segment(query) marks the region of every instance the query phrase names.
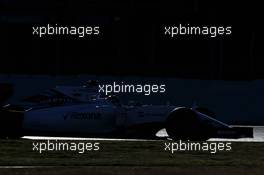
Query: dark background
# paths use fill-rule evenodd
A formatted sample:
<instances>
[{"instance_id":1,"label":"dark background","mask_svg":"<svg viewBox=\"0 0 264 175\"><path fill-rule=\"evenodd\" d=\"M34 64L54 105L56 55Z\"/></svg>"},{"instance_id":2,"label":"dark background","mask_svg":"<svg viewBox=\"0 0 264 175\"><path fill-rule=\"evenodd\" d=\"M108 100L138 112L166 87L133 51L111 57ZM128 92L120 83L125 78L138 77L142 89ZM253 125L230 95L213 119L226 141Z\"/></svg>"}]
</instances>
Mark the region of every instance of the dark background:
<instances>
[{"instance_id":1,"label":"dark background","mask_svg":"<svg viewBox=\"0 0 264 175\"><path fill-rule=\"evenodd\" d=\"M84 74L105 75L129 75L186 78L237 80L248 80L264 78L262 41L263 10L260 3L250 1L244 2L228 2L220 1L216 2L192 1L173 1L145 2L133 0L125 1L88 0L84 1L76 0L42 0L38 1L0 0L0 57L1 61L0 68L0 74L25 74L72 75ZM101 25L101 37L72 38L64 37L50 37L38 38L32 35L32 26L45 25L49 23L65 25ZM179 25L180 23L193 25L232 26L232 35L214 38L206 37L189 36L171 39L163 36L163 25Z\"/></svg>"}]
</instances>

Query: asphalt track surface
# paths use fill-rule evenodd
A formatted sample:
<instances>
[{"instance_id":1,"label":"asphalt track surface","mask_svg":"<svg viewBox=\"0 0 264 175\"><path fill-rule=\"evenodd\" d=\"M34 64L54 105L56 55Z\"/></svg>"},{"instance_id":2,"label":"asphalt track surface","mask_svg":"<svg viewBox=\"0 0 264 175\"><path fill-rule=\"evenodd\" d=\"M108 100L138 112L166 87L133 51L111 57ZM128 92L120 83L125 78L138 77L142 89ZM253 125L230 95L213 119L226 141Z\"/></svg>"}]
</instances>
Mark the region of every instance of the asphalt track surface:
<instances>
[{"instance_id":1,"label":"asphalt track surface","mask_svg":"<svg viewBox=\"0 0 264 175\"><path fill-rule=\"evenodd\" d=\"M86 138L68 137L48 137L30 136L25 136L24 139L41 140L99 140L118 141L156 141L154 140L135 139L122 139L104 138ZM207 141L219 141L238 142L264 142L264 126L254 126L254 138L250 138L232 139L226 139L212 138ZM165 128L164 130L159 131L157 134L158 137L166 137L167 135Z\"/></svg>"},{"instance_id":2,"label":"asphalt track surface","mask_svg":"<svg viewBox=\"0 0 264 175\"><path fill-rule=\"evenodd\" d=\"M77 174L92 174L96 175L107 174L113 174L117 175L122 174L128 175L133 174L143 175L148 174L154 175L159 174L173 174L200 175L204 174L223 175L221 174L230 175L245 175L243 174L262 175L263 173L263 167L261 161L261 154L261 150L257 150L257 152L260 151L257 155L259 163L252 167L246 166L242 163L235 166L227 165L226 164L213 166L209 163L205 165L192 164L192 156L195 156L195 154L190 156L186 155L188 159L189 164L185 166L146 166L142 165L128 166L125 165L113 166L71 166L16 166L0 166L0 174L7 174L5 175L14 174L30 175L37 174L41 175L46 174L53 175L68 174L72 175ZM24 137L25 139L40 140L77 140L107 140L116 142L122 144L123 141L131 141L135 144L140 144L145 142L147 140L129 139L116 139L94 138L81 138L59 137ZM264 126L259 126L254 128L254 138L248 139L211 139L208 141L218 141L245 142L264 142ZM251 148L255 147L255 144L262 144L260 143L245 143L247 144L251 144L251 146L243 148L249 148L249 153L242 156L250 156L243 159L247 160L251 160L252 152ZM222 156L220 153L221 161L228 162L229 154L225 155L228 157ZM166 136L166 131L162 130L159 134L162 136ZM155 140L149 140L149 145L153 141L153 145ZM232 154L236 159L237 154ZM219 161L214 159L218 157L211 158L215 161ZM199 160L206 158L200 157Z\"/></svg>"}]
</instances>

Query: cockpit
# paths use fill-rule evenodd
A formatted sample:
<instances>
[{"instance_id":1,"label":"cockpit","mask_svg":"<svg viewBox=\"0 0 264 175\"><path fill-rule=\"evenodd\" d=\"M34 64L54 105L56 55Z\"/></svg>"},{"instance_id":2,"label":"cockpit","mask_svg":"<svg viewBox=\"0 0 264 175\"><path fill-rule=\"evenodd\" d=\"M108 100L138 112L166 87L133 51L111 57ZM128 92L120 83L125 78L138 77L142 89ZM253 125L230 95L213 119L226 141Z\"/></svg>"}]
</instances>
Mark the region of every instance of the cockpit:
<instances>
[{"instance_id":1,"label":"cockpit","mask_svg":"<svg viewBox=\"0 0 264 175\"><path fill-rule=\"evenodd\" d=\"M61 105L67 103L75 101L72 98L68 97L65 95L58 92L53 89L48 89L50 90L47 90L42 93L28 97L22 100L24 102L32 103L37 104L44 104L57 105Z\"/></svg>"}]
</instances>

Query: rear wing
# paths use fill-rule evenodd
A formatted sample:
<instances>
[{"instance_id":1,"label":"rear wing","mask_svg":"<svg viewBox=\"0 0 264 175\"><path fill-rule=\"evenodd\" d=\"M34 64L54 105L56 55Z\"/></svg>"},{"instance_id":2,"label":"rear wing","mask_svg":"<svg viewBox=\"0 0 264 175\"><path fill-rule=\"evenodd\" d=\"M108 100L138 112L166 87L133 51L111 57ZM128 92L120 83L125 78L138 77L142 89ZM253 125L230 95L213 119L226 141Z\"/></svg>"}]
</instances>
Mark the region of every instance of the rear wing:
<instances>
[{"instance_id":1,"label":"rear wing","mask_svg":"<svg viewBox=\"0 0 264 175\"><path fill-rule=\"evenodd\" d=\"M2 105L12 96L14 91L13 86L12 84L6 83L0 83L0 105Z\"/></svg>"}]
</instances>

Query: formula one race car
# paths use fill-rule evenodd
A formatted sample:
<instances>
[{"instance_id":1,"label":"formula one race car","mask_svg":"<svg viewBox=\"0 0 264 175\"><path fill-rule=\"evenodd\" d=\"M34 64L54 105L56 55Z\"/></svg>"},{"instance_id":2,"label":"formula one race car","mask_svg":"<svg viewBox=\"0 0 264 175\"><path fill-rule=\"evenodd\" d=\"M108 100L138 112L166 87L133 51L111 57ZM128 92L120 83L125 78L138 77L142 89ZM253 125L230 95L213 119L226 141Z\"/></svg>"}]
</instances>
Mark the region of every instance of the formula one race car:
<instances>
[{"instance_id":1,"label":"formula one race car","mask_svg":"<svg viewBox=\"0 0 264 175\"><path fill-rule=\"evenodd\" d=\"M136 138L153 139L157 138L156 133L165 128L169 138L173 139L190 140L206 140L210 138L234 138L253 137L253 128L232 127L214 118L214 114L206 108L192 107L192 108L167 105L123 105L116 96L103 96L98 93L98 87L95 83L91 82L85 86L59 86L37 95L29 97L23 100L21 104L13 105L12 104L2 105L0 112L0 136L3 138L18 138L24 136L60 136L83 137L125 138Z\"/></svg>"}]
</instances>

